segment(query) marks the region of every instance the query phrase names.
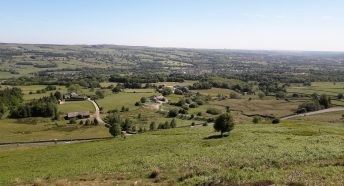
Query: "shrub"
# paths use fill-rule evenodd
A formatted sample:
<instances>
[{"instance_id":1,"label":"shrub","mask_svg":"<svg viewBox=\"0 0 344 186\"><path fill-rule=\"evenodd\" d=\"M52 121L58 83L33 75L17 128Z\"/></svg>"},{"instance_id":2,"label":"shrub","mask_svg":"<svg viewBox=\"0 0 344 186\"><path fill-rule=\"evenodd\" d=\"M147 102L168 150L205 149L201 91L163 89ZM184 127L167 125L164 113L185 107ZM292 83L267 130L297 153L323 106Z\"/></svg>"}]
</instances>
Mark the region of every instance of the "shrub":
<instances>
[{"instance_id":1,"label":"shrub","mask_svg":"<svg viewBox=\"0 0 344 186\"><path fill-rule=\"evenodd\" d=\"M174 93L178 95L183 95L183 91L179 89L176 89Z\"/></svg>"},{"instance_id":2,"label":"shrub","mask_svg":"<svg viewBox=\"0 0 344 186\"><path fill-rule=\"evenodd\" d=\"M76 124L76 118L72 118L69 120L69 124Z\"/></svg>"},{"instance_id":3,"label":"shrub","mask_svg":"<svg viewBox=\"0 0 344 186\"><path fill-rule=\"evenodd\" d=\"M260 122L261 121L261 117L259 116L254 116L252 122L256 124Z\"/></svg>"},{"instance_id":4,"label":"shrub","mask_svg":"<svg viewBox=\"0 0 344 186\"><path fill-rule=\"evenodd\" d=\"M160 169L156 168L150 173L149 178L156 178L160 175L161 171Z\"/></svg>"},{"instance_id":5,"label":"shrub","mask_svg":"<svg viewBox=\"0 0 344 186\"><path fill-rule=\"evenodd\" d=\"M198 106L198 104L196 103L192 103L188 106L191 108L197 108Z\"/></svg>"},{"instance_id":6,"label":"shrub","mask_svg":"<svg viewBox=\"0 0 344 186\"><path fill-rule=\"evenodd\" d=\"M97 119L95 118L94 117L93 124L94 125L99 125L99 123Z\"/></svg>"},{"instance_id":7,"label":"shrub","mask_svg":"<svg viewBox=\"0 0 344 186\"><path fill-rule=\"evenodd\" d=\"M230 98L233 99L239 99L240 97L241 96L237 93L233 92L230 93Z\"/></svg>"},{"instance_id":8,"label":"shrub","mask_svg":"<svg viewBox=\"0 0 344 186\"><path fill-rule=\"evenodd\" d=\"M187 114L189 112L185 109L183 108L179 110L179 113L182 114Z\"/></svg>"},{"instance_id":9,"label":"shrub","mask_svg":"<svg viewBox=\"0 0 344 186\"><path fill-rule=\"evenodd\" d=\"M280 119L276 118L272 120L272 124L276 124L280 123Z\"/></svg>"},{"instance_id":10,"label":"shrub","mask_svg":"<svg viewBox=\"0 0 344 186\"><path fill-rule=\"evenodd\" d=\"M86 127L87 126L91 124L91 122L88 118L85 122Z\"/></svg>"},{"instance_id":11,"label":"shrub","mask_svg":"<svg viewBox=\"0 0 344 186\"><path fill-rule=\"evenodd\" d=\"M146 103L147 99L145 97L141 97L140 102L142 103Z\"/></svg>"},{"instance_id":12,"label":"shrub","mask_svg":"<svg viewBox=\"0 0 344 186\"><path fill-rule=\"evenodd\" d=\"M167 96L171 94L172 94L172 89L167 87L163 88L160 92L163 96Z\"/></svg>"},{"instance_id":13,"label":"shrub","mask_svg":"<svg viewBox=\"0 0 344 186\"><path fill-rule=\"evenodd\" d=\"M179 111L177 109L173 109L169 111L168 114L169 117L176 117L178 115Z\"/></svg>"},{"instance_id":14,"label":"shrub","mask_svg":"<svg viewBox=\"0 0 344 186\"><path fill-rule=\"evenodd\" d=\"M157 127L156 126L155 122L151 122L150 127L150 131L152 131L156 130Z\"/></svg>"},{"instance_id":15,"label":"shrub","mask_svg":"<svg viewBox=\"0 0 344 186\"><path fill-rule=\"evenodd\" d=\"M259 98L262 99L266 96L265 95L263 92L259 92L258 95Z\"/></svg>"},{"instance_id":16,"label":"shrub","mask_svg":"<svg viewBox=\"0 0 344 186\"><path fill-rule=\"evenodd\" d=\"M221 113L221 110L214 108L208 108L206 112L209 114L216 115L217 115Z\"/></svg>"}]
</instances>

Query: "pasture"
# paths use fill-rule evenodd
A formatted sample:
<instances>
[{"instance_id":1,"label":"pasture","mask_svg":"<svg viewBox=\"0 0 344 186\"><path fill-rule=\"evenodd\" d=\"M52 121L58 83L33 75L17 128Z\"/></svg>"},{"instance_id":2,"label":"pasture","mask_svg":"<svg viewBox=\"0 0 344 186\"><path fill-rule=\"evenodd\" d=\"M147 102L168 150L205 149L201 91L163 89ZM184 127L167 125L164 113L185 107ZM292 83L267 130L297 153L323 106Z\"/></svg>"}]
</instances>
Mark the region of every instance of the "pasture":
<instances>
[{"instance_id":1,"label":"pasture","mask_svg":"<svg viewBox=\"0 0 344 186\"><path fill-rule=\"evenodd\" d=\"M329 82L313 82L312 81L311 86L303 86L300 84L294 84L286 90L290 93L299 93L309 95L314 93L321 94L325 94L333 96L337 96L339 93L343 93L344 95L344 82L335 82L337 83Z\"/></svg>"},{"instance_id":2,"label":"pasture","mask_svg":"<svg viewBox=\"0 0 344 186\"><path fill-rule=\"evenodd\" d=\"M229 106L230 110L240 111L244 114L249 115L260 115L269 116L280 117L292 114L295 112L298 107L302 102L300 101L290 101L271 99L262 99L264 100L256 99L251 100L245 99L225 99L227 100L217 101L213 101L208 104L223 107Z\"/></svg>"},{"instance_id":3,"label":"pasture","mask_svg":"<svg viewBox=\"0 0 344 186\"><path fill-rule=\"evenodd\" d=\"M97 103L103 108L103 112L107 112L107 111L115 109L119 109L120 110L122 106L128 107L130 110L133 109L138 108L135 106L135 102L139 101L141 97L149 97L158 94L150 92L144 93L130 93L122 92L117 94L112 94L112 93L106 96L105 98L97 100Z\"/></svg>"},{"instance_id":4,"label":"pasture","mask_svg":"<svg viewBox=\"0 0 344 186\"><path fill-rule=\"evenodd\" d=\"M100 137L109 137L110 135L107 129L103 126L96 126L86 127L75 124L74 125L66 124L68 122L63 120L54 122L47 118L31 118L23 120L4 119L0 120L0 143L20 142L31 141L51 140L56 139L60 140L65 139L89 138Z\"/></svg>"},{"instance_id":5,"label":"pasture","mask_svg":"<svg viewBox=\"0 0 344 186\"><path fill-rule=\"evenodd\" d=\"M88 101L73 101L71 102L66 102L63 104L58 105L59 112L65 114L69 112L82 112L86 111L95 112L95 109L92 103Z\"/></svg>"},{"instance_id":6,"label":"pasture","mask_svg":"<svg viewBox=\"0 0 344 186\"><path fill-rule=\"evenodd\" d=\"M215 88L210 88L212 89L198 90L192 90L192 92L197 93L199 93L205 95L216 96L218 95L229 96L229 94L233 92L236 93L234 90L227 89Z\"/></svg>"},{"instance_id":7,"label":"pasture","mask_svg":"<svg viewBox=\"0 0 344 186\"><path fill-rule=\"evenodd\" d=\"M112 185L130 185L135 183L147 185L188 185L217 183L220 181L224 184L246 184L273 183L278 185L286 184L325 185L329 183L340 186L344 181L343 167L344 151L342 147L344 139L344 127L341 123L331 125L314 122L300 122L285 121L278 125L266 124L249 124L237 125L230 135L219 139L211 126L190 128L165 130L130 136L125 139L117 138L106 141L29 148L23 147L8 149L1 149L0 168L0 185L21 184L32 184L35 180L40 179L42 183L64 183L74 185L92 184L97 185L103 184ZM158 170L157 177L149 178L153 170Z\"/></svg>"}]
</instances>

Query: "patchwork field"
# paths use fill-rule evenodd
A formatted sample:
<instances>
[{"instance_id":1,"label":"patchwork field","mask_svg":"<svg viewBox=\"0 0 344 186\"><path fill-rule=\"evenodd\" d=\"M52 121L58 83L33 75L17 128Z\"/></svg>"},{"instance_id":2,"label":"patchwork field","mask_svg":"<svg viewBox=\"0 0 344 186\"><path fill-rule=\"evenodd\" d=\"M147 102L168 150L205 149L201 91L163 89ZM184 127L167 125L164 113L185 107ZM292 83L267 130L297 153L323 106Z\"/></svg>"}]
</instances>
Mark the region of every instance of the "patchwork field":
<instances>
[{"instance_id":1,"label":"patchwork field","mask_svg":"<svg viewBox=\"0 0 344 186\"><path fill-rule=\"evenodd\" d=\"M17 184L31 184L36 180L43 180L38 183L61 183L74 185L79 184L98 185L102 184L115 185L147 184L152 185L183 185L208 184L221 182L223 184L260 184L264 183L285 184L326 185L330 183L334 185L341 185L344 181L343 166L344 152L343 148L344 136L344 126L340 124L327 125L314 122L289 122L276 125L260 124L256 125L250 124L238 125L227 138L218 138L212 127L204 127L164 130L131 136L125 139L119 138L107 141L29 148L1 149L0 168L0 185ZM149 178L155 170L156 176Z\"/></svg>"}]
</instances>

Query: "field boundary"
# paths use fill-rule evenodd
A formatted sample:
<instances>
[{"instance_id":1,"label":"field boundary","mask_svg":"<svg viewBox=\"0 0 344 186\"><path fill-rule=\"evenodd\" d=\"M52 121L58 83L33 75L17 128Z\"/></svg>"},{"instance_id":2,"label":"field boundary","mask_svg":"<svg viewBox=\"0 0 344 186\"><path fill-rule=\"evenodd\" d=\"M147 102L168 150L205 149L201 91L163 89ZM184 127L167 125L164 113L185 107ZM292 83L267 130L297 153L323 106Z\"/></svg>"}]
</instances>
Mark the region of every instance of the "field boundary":
<instances>
[{"instance_id":1,"label":"field boundary","mask_svg":"<svg viewBox=\"0 0 344 186\"><path fill-rule=\"evenodd\" d=\"M51 144L71 143L83 142L87 142L101 140L111 139L114 137L105 137L101 138L87 138L69 139L65 139L57 140L59 139L53 140L46 140L34 141L18 142L0 143L0 147L9 146L18 145L16 146L23 145L28 145Z\"/></svg>"}]
</instances>

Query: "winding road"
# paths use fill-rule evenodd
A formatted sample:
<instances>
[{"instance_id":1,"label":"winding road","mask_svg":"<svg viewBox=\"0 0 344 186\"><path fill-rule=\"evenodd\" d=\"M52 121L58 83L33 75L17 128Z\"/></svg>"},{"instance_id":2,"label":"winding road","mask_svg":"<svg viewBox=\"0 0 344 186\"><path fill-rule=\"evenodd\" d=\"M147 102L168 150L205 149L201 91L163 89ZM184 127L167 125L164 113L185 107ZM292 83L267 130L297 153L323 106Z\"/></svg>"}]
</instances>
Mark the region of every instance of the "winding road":
<instances>
[{"instance_id":1,"label":"winding road","mask_svg":"<svg viewBox=\"0 0 344 186\"><path fill-rule=\"evenodd\" d=\"M288 116L281 118L281 120L285 120L290 119L297 117L302 117L307 116L320 114L325 113L333 112L344 111L344 107L333 107L331 108L325 109L317 111L305 113L303 114L299 114Z\"/></svg>"},{"instance_id":2,"label":"winding road","mask_svg":"<svg viewBox=\"0 0 344 186\"><path fill-rule=\"evenodd\" d=\"M86 99L93 104L95 108L96 112L95 110L95 117L99 123L105 125L105 122L101 119L100 114L100 110L98 105L95 101L90 99L91 98Z\"/></svg>"}]
</instances>

